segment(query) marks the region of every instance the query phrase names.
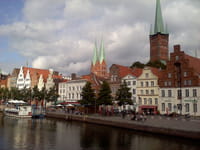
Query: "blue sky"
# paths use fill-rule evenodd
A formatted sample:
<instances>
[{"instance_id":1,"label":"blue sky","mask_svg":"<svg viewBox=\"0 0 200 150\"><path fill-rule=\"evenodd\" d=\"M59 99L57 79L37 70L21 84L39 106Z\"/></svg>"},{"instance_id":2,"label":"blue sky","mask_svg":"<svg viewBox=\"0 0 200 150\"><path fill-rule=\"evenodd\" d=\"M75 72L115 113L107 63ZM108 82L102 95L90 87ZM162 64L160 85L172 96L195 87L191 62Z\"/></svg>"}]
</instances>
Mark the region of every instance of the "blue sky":
<instances>
[{"instance_id":1,"label":"blue sky","mask_svg":"<svg viewBox=\"0 0 200 150\"><path fill-rule=\"evenodd\" d=\"M155 9L155 0L83 0L0 0L0 50L1 54L0 63L0 68L6 73L12 72L13 68L19 68L28 63L31 67L47 69L51 68L64 74L68 75L74 72L80 74L88 73L90 68L95 40L99 43L103 37L105 45L106 57L108 67L114 63L129 66L135 61L140 61L146 63L149 59L149 35L150 25L154 23ZM169 33L169 51L172 52L174 44L181 44L182 49L188 54L194 56L196 50L200 57L200 18L200 4L200 0L161 0L161 4L164 22L168 24Z\"/></svg>"}]
</instances>

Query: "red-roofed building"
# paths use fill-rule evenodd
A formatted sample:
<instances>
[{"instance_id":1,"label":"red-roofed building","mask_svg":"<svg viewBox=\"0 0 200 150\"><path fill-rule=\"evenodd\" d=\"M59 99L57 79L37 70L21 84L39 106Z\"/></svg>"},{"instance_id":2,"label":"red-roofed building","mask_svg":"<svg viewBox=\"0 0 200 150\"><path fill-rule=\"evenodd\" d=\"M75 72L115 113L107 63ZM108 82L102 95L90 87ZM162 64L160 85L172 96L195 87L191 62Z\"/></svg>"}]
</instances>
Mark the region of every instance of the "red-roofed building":
<instances>
[{"instance_id":1,"label":"red-roofed building","mask_svg":"<svg viewBox=\"0 0 200 150\"><path fill-rule=\"evenodd\" d=\"M116 64L113 64L110 68L110 75L109 82L112 93L112 96L115 97L115 95L120 86L121 82L123 78L124 77L128 75L131 75L137 77L142 73L142 69L138 68L130 69L132 68Z\"/></svg>"},{"instance_id":2,"label":"red-roofed building","mask_svg":"<svg viewBox=\"0 0 200 150\"><path fill-rule=\"evenodd\" d=\"M162 114L167 113L176 112L182 114L186 114L190 113L192 115L196 115L200 116L200 59L188 55L183 52L185 51L181 51L180 45L175 45L174 48L174 52L170 54L170 59L167 63L167 68L163 71L159 80L160 92L161 109L160 111Z\"/></svg>"},{"instance_id":3,"label":"red-roofed building","mask_svg":"<svg viewBox=\"0 0 200 150\"><path fill-rule=\"evenodd\" d=\"M39 91L40 90L45 86L47 89L47 90L55 85L55 81L63 81L62 76L58 75L58 72L56 72L50 69L49 70L45 69L41 69L25 67L21 67L18 74L17 78L17 82L16 86L20 89L27 88L33 88L34 86L38 86Z\"/></svg>"}]
</instances>

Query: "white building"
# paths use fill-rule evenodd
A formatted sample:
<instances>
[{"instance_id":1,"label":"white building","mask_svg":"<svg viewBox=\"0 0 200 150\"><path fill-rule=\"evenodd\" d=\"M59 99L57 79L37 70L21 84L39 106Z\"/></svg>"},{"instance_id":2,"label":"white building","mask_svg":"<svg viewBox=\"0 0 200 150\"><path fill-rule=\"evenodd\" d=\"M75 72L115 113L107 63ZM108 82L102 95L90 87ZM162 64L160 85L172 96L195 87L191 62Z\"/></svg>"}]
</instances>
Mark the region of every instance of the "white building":
<instances>
[{"instance_id":1,"label":"white building","mask_svg":"<svg viewBox=\"0 0 200 150\"><path fill-rule=\"evenodd\" d=\"M179 98L178 100L178 98L180 95L180 88L161 88L160 91L160 96L161 106L160 113L163 114L169 114L173 112L180 114L188 114L196 116L200 116L200 87L183 87L185 88L181 88L182 94L181 99Z\"/></svg>"},{"instance_id":2,"label":"white building","mask_svg":"<svg viewBox=\"0 0 200 150\"><path fill-rule=\"evenodd\" d=\"M72 102L76 102L80 100L81 100L81 95L82 89L85 85L87 81L88 80L82 79L76 79L78 80L73 80L65 82L63 82L59 83L59 100L61 101Z\"/></svg>"}]
</instances>

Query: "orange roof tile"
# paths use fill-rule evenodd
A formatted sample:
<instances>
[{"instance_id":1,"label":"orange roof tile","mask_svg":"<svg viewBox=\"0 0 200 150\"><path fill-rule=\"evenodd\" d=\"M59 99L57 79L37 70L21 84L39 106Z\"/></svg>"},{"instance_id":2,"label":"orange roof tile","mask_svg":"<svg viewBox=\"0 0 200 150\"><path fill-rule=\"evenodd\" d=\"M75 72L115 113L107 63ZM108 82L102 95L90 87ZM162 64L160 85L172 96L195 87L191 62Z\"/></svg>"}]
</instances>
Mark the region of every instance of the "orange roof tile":
<instances>
[{"instance_id":1,"label":"orange roof tile","mask_svg":"<svg viewBox=\"0 0 200 150\"><path fill-rule=\"evenodd\" d=\"M130 74L137 77L141 75L142 73L142 69L140 68L136 68L132 69L129 67L124 66L116 64L116 65L119 69L119 75L121 78L129 74Z\"/></svg>"},{"instance_id":2,"label":"orange roof tile","mask_svg":"<svg viewBox=\"0 0 200 150\"><path fill-rule=\"evenodd\" d=\"M33 68L23 67L24 76L26 76L27 72L28 69L30 73L30 77L31 77L35 74L38 75L38 79L39 77L42 73L43 77L45 83L46 82L49 74L51 72L49 70L45 69L41 69Z\"/></svg>"}]
</instances>

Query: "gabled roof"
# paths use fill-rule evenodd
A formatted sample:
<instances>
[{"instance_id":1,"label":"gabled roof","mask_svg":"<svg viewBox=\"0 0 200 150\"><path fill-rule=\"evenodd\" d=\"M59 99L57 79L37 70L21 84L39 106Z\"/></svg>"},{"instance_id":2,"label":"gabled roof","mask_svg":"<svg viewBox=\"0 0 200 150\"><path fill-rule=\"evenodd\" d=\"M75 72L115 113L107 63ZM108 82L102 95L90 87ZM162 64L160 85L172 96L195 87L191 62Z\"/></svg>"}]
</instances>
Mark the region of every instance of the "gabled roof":
<instances>
[{"instance_id":1,"label":"gabled roof","mask_svg":"<svg viewBox=\"0 0 200 150\"><path fill-rule=\"evenodd\" d=\"M161 77L161 72L163 71L157 68L151 67L150 68L153 74L157 76L157 77Z\"/></svg>"},{"instance_id":2,"label":"gabled roof","mask_svg":"<svg viewBox=\"0 0 200 150\"><path fill-rule=\"evenodd\" d=\"M130 69L132 68L124 66L116 64L114 65L117 66L119 73L119 77L123 78L124 77L129 74L137 77L141 75L142 71L142 69L140 68L136 68Z\"/></svg>"},{"instance_id":3,"label":"gabled roof","mask_svg":"<svg viewBox=\"0 0 200 150\"><path fill-rule=\"evenodd\" d=\"M43 75L44 82L45 80L45 83L48 77L48 73L49 75L50 71L46 69L39 69L35 68L23 67L23 69L24 77L25 77L28 70L29 70L30 74L30 78L31 77L36 74L38 77L38 79L41 74Z\"/></svg>"}]
</instances>

